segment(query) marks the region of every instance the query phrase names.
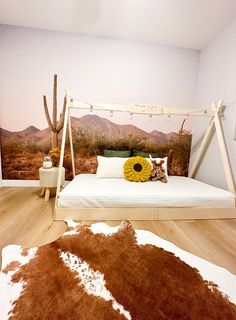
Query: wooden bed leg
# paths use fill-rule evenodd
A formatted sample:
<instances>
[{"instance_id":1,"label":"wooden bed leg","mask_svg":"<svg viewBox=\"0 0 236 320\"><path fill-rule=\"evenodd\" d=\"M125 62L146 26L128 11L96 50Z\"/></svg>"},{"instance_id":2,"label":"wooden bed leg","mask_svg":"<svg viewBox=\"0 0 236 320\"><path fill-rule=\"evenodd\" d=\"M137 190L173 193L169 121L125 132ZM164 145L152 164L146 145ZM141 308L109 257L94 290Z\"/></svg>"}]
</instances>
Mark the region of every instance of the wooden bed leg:
<instances>
[{"instance_id":1,"label":"wooden bed leg","mask_svg":"<svg viewBox=\"0 0 236 320\"><path fill-rule=\"evenodd\" d=\"M48 188L46 188L45 197L45 201L48 201L50 196L50 189Z\"/></svg>"},{"instance_id":2,"label":"wooden bed leg","mask_svg":"<svg viewBox=\"0 0 236 320\"><path fill-rule=\"evenodd\" d=\"M42 198L45 194L45 189L47 188L43 187L41 191L40 195Z\"/></svg>"}]
</instances>

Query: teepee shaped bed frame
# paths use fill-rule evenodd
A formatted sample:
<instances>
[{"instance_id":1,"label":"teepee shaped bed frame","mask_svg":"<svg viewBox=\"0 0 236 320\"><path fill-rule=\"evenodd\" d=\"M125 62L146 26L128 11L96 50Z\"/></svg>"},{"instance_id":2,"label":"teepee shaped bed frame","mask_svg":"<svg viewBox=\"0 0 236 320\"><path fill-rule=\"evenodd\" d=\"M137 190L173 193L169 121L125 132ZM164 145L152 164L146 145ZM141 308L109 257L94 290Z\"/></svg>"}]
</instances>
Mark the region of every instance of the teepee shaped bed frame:
<instances>
[{"instance_id":1,"label":"teepee shaped bed frame","mask_svg":"<svg viewBox=\"0 0 236 320\"><path fill-rule=\"evenodd\" d=\"M130 207L125 208L123 207L61 207L58 204L58 199L61 188L61 181L67 130L69 134L69 138L71 155L73 176L75 177L75 163L73 146L72 133L70 114L71 109L96 110L103 110L113 113L114 111L125 112L132 114L161 115L181 115L207 117L210 119L208 126L192 165L189 171L189 177L194 178L197 172L209 143L215 130L218 141L224 167L225 174L229 191L235 196L235 186L224 136L221 121L225 108L222 101L213 104L205 110L174 108L166 108L155 105L140 104L120 105L92 103L88 103L72 99L66 90L66 97L67 101L62 139L57 188L54 213L54 220L64 220L70 218L76 220L131 220L174 220L197 219L215 219L236 218L236 210L235 206L226 208L178 207Z\"/></svg>"}]
</instances>

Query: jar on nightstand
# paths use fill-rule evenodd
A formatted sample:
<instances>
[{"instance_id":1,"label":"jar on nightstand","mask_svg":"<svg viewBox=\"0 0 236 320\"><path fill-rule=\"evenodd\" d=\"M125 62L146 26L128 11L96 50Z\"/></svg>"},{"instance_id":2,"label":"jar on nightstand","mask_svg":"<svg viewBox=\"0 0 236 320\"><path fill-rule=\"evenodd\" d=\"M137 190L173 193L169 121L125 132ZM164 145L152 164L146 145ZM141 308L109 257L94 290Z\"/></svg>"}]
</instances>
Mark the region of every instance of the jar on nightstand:
<instances>
[{"instance_id":1,"label":"jar on nightstand","mask_svg":"<svg viewBox=\"0 0 236 320\"><path fill-rule=\"evenodd\" d=\"M46 169L52 168L52 161L50 156L45 156L44 159L43 164L43 168Z\"/></svg>"}]
</instances>

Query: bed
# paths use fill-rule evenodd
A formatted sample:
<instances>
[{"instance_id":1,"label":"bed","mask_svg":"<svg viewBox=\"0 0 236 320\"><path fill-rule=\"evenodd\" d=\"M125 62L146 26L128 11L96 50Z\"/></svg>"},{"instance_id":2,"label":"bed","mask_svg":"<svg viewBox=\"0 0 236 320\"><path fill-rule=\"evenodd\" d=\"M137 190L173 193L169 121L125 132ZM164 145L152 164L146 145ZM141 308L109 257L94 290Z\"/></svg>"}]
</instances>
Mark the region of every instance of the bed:
<instances>
[{"instance_id":1,"label":"bed","mask_svg":"<svg viewBox=\"0 0 236 320\"><path fill-rule=\"evenodd\" d=\"M186 207L194 207L201 208L205 207L216 208L233 208L235 204L235 197L231 192L218 188L214 187L191 178L176 176L168 176L168 183L155 182L149 181L144 183L134 182L130 182L122 178L116 179L109 178L105 179L100 179L96 178L96 174L79 174L59 193L58 200L58 206L62 208L85 207L89 208L93 207L96 208L125 208L148 207L152 208L159 207L173 207L177 208Z\"/></svg>"},{"instance_id":2,"label":"bed","mask_svg":"<svg viewBox=\"0 0 236 320\"><path fill-rule=\"evenodd\" d=\"M54 220L65 220L65 219L102 221L107 220L174 220L197 219L217 219L236 218L235 197L235 185L221 122L225 107L222 101L212 104L210 108L204 110L198 109L166 108L156 105L135 104L127 105L120 105L88 103L72 99L67 91L67 101L62 138L57 188L54 215ZM158 115L178 115L208 117L210 121L189 171L189 177L169 176L167 184L149 182L141 183L132 183L122 179L96 179L95 175L89 174L76 176L70 109L92 110L101 110L111 112L127 112L131 114ZM213 134L215 129L218 141L228 188L228 191L211 186L194 179ZM68 129L73 175L74 179L61 192L61 182L67 131Z\"/></svg>"},{"instance_id":3,"label":"bed","mask_svg":"<svg viewBox=\"0 0 236 320\"><path fill-rule=\"evenodd\" d=\"M96 178L96 174L79 174L57 195L57 214L56 219L61 220L70 218L81 220L175 220L196 219L211 219L222 218L236 218L235 209L235 197L233 193L223 189L217 188L188 177L172 176L168 176L168 183L155 182L149 181L144 183L134 182L130 182L122 178L116 178L100 179Z\"/></svg>"}]
</instances>

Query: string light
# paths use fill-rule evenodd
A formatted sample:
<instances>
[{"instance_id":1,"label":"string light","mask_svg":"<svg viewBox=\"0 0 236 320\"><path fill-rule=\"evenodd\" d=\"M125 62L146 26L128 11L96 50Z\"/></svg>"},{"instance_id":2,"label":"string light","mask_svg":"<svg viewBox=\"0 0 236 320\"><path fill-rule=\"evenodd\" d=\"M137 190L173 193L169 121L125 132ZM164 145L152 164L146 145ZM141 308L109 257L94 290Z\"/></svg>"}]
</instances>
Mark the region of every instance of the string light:
<instances>
[{"instance_id":1,"label":"string light","mask_svg":"<svg viewBox=\"0 0 236 320\"><path fill-rule=\"evenodd\" d=\"M171 119L171 115L169 113L167 116L167 121L170 121Z\"/></svg>"},{"instance_id":2,"label":"string light","mask_svg":"<svg viewBox=\"0 0 236 320\"><path fill-rule=\"evenodd\" d=\"M112 117L113 116L114 110L110 110L109 108L101 106L102 105L92 105L88 102L80 100L79 102L88 105L88 109L92 112L94 111L92 110L102 110L110 112L110 116ZM197 109L195 110L191 110L191 112L184 114L187 116L198 116L205 115L209 117L211 117L213 113L206 109ZM159 107L158 111L160 112L149 114L150 119L154 114L157 115L167 115L168 119L166 120L169 121L170 120L171 114L168 114L164 107ZM80 109L86 109L83 107L81 108L76 106L76 102L78 101L73 102L75 101L71 98L70 97L70 102L74 104L74 105L70 107ZM127 112L127 110L123 110L120 109L114 111L120 112ZM133 112L130 112L130 120L134 119L133 118ZM145 105L133 105L136 107L145 107ZM177 112L173 114L180 115L182 114ZM144 111L142 112L134 112L137 113L144 113Z\"/></svg>"},{"instance_id":3,"label":"string light","mask_svg":"<svg viewBox=\"0 0 236 320\"><path fill-rule=\"evenodd\" d=\"M133 120L133 113L130 113L130 120Z\"/></svg>"},{"instance_id":4,"label":"string light","mask_svg":"<svg viewBox=\"0 0 236 320\"><path fill-rule=\"evenodd\" d=\"M114 111L112 110L110 110L110 117L113 117L114 113Z\"/></svg>"},{"instance_id":5,"label":"string light","mask_svg":"<svg viewBox=\"0 0 236 320\"><path fill-rule=\"evenodd\" d=\"M149 121L153 120L152 119L152 114L150 114L149 117Z\"/></svg>"}]
</instances>

